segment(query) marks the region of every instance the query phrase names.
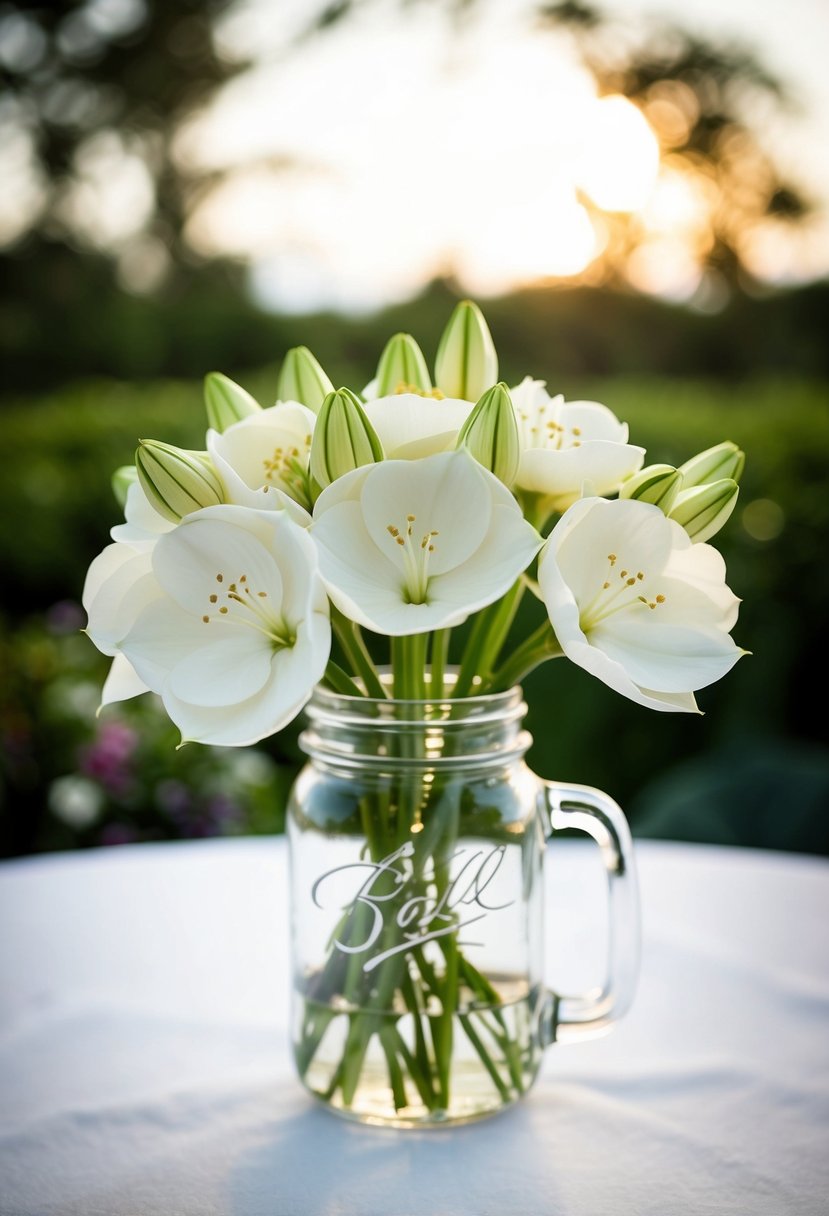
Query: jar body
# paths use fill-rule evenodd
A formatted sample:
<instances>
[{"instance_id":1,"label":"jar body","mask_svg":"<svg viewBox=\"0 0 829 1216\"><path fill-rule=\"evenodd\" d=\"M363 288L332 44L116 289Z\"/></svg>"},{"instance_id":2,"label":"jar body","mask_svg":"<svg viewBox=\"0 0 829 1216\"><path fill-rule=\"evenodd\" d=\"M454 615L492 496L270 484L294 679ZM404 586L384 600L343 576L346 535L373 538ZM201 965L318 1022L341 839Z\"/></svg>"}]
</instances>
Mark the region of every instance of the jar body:
<instances>
[{"instance_id":1,"label":"jar body","mask_svg":"<svg viewBox=\"0 0 829 1216\"><path fill-rule=\"evenodd\" d=\"M496 697L442 702L366 702L319 692L312 701L303 746L311 757L294 785L288 815L292 881L294 1050L298 1073L308 1090L342 1115L368 1122L408 1126L466 1121L496 1112L520 1098L532 1086L549 1033L550 998L543 984L543 853L549 827L541 785L522 759L530 740L521 725L525 707L517 690Z\"/></svg>"}]
</instances>

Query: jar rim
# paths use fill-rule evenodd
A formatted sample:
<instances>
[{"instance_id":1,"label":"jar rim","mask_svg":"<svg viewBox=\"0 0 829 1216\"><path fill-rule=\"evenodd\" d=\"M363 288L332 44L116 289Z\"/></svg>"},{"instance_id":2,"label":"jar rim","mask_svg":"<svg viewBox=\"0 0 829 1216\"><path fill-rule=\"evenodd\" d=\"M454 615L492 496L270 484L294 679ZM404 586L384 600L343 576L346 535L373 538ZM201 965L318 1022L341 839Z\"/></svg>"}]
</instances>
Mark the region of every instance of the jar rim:
<instances>
[{"instance_id":1,"label":"jar rim","mask_svg":"<svg viewBox=\"0 0 829 1216\"><path fill-rule=\"evenodd\" d=\"M458 667L447 667L443 677L444 690L441 696L429 696L422 698L399 698L392 695L385 697L359 696L341 693L318 684L314 689L306 709L318 708L324 711L353 711L363 718L390 706L401 707L430 707L434 710L439 707L454 711L460 721L466 716L462 710L467 709L470 717L478 718L488 710L499 716L506 710L523 705L523 691L520 685L515 685L508 689L496 692L476 693L455 698L451 694L451 688L457 681L460 672ZM382 684L391 689L394 674L390 667L378 667L377 671ZM366 687L361 678L354 678L357 686ZM418 716L417 721L422 722L423 718Z\"/></svg>"}]
</instances>

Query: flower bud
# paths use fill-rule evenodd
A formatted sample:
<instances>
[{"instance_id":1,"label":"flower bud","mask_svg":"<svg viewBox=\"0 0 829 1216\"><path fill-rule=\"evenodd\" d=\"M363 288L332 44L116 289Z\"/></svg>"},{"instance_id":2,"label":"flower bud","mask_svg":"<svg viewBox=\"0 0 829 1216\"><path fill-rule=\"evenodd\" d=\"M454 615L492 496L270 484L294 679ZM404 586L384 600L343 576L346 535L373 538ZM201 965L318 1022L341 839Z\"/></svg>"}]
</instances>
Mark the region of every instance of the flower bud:
<instances>
[{"instance_id":1,"label":"flower bud","mask_svg":"<svg viewBox=\"0 0 829 1216\"><path fill-rule=\"evenodd\" d=\"M430 393L432 386L427 364L420 348L414 339L408 334L398 333L389 340L383 351L378 364L377 374L376 397L382 397L401 392Z\"/></svg>"},{"instance_id":2,"label":"flower bud","mask_svg":"<svg viewBox=\"0 0 829 1216\"><path fill-rule=\"evenodd\" d=\"M135 459L138 478L149 501L156 511L169 521L177 523L186 515L205 507L224 503L224 493L222 485L206 454L185 450L154 440L140 440Z\"/></svg>"},{"instance_id":3,"label":"flower bud","mask_svg":"<svg viewBox=\"0 0 829 1216\"><path fill-rule=\"evenodd\" d=\"M682 474L672 466L664 464L655 464L641 470L627 479L622 485L619 491L619 497L625 499L633 499L658 506L667 516L682 485Z\"/></svg>"},{"instance_id":4,"label":"flower bud","mask_svg":"<svg viewBox=\"0 0 829 1216\"><path fill-rule=\"evenodd\" d=\"M507 386L502 381L484 393L466 420L458 435L457 448L465 447L476 460L509 487L516 477L520 459L520 445L518 428L515 412Z\"/></svg>"},{"instance_id":5,"label":"flower bud","mask_svg":"<svg viewBox=\"0 0 829 1216\"><path fill-rule=\"evenodd\" d=\"M125 465L115 470L111 478L111 486L116 500L121 508L125 508L128 490L137 478L137 470L135 465Z\"/></svg>"},{"instance_id":6,"label":"flower bud","mask_svg":"<svg viewBox=\"0 0 829 1216\"><path fill-rule=\"evenodd\" d=\"M739 490L737 483L733 479L726 478L690 488L679 493L668 517L681 525L695 543L704 542L719 531L734 510Z\"/></svg>"},{"instance_id":7,"label":"flower bud","mask_svg":"<svg viewBox=\"0 0 829 1216\"><path fill-rule=\"evenodd\" d=\"M446 397L477 401L485 391L496 383L498 376L498 360L491 334L481 311L472 301L461 301L456 306L440 340L435 365L436 386Z\"/></svg>"},{"instance_id":8,"label":"flower bud","mask_svg":"<svg viewBox=\"0 0 829 1216\"><path fill-rule=\"evenodd\" d=\"M214 372L207 375L204 382L204 394L209 428L222 433L231 425L259 411L261 408L257 401L244 389L222 373Z\"/></svg>"},{"instance_id":9,"label":"flower bud","mask_svg":"<svg viewBox=\"0 0 829 1216\"><path fill-rule=\"evenodd\" d=\"M287 350L278 378L276 396L278 401L295 401L318 413L326 396L334 390L333 384L317 360L307 347L299 346Z\"/></svg>"},{"instance_id":10,"label":"flower bud","mask_svg":"<svg viewBox=\"0 0 829 1216\"><path fill-rule=\"evenodd\" d=\"M696 455L679 467L683 477L683 485L684 489L725 479L730 479L738 483L743 470L745 459L744 453L732 441L726 441Z\"/></svg>"},{"instance_id":11,"label":"flower bud","mask_svg":"<svg viewBox=\"0 0 829 1216\"><path fill-rule=\"evenodd\" d=\"M384 453L380 440L356 396L348 389L342 388L327 395L320 409L313 435L310 456L310 473L315 482L322 488L354 469L384 460Z\"/></svg>"}]
</instances>

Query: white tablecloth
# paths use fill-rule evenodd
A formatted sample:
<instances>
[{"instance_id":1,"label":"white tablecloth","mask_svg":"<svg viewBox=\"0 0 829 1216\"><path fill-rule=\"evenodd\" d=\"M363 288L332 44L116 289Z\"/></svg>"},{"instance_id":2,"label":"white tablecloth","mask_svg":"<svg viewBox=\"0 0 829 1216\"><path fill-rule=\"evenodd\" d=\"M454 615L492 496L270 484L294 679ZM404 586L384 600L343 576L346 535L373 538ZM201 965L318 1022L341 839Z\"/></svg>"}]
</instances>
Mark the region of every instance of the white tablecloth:
<instances>
[{"instance_id":1,"label":"white tablecloth","mask_svg":"<svg viewBox=\"0 0 829 1216\"><path fill-rule=\"evenodd\" d=\"M483 1122L458 1128L398 1132L350 1125L314 1103L296 1082L289 1053L286 864L284 840L245 840L137 846L8 862L0 865L0 1207L3 1216L322 1216L695 1216L825 1216L829 1208L829 865L819 858L698 846L638 842L644 933L642 976L633 1010L603 1039L551 1047L536 1086L518 1106ZM564 840L551 851L549 978L563 988L590 983L601 970L602 875L590 846ZM576 935L564 941L557 908L584 908Z\"/></svg>"}]
</instances>

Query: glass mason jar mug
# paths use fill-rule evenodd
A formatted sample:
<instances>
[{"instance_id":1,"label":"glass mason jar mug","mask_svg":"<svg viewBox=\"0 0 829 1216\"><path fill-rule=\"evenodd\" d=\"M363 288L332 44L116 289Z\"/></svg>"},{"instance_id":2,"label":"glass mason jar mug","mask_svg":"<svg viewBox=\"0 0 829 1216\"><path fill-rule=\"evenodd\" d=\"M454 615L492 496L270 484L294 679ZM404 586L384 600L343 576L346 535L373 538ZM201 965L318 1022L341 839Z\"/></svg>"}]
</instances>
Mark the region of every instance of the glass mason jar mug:
<instances>
[{"instance_id":1,"label":"glass mason jar mug","mask_svg":"<svg viewBox=\"0 0 829 1216\"><path fill-rule=\"evenodd\" d=\"M295 782L287 814L291 867L294 1050L298 1074L309 1091L339 1113L354 1120L405 1127L463 1122L497 1112L523 1096L535 1081L543 1049L555 1041L603 1032L628 1008L638 970L638 906L631 839L625 816L614 801L596 789L540 780L523 761L532 737L522 728L526 707L519 687L504 693L434 701L374 700L316 690L306 710L308 724L299 741L309 759ZM546 840L565 827L581 829L599 843L608 878L610 928L607 979L600 989L578 996L559 996L545 986L543 973L544 911L543 866Z\"/></svg>"}]
</instances>

